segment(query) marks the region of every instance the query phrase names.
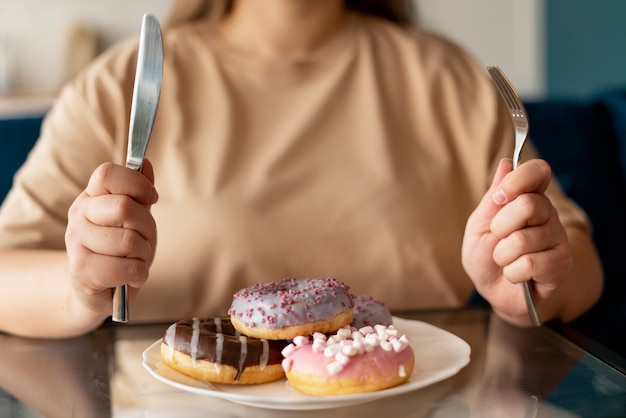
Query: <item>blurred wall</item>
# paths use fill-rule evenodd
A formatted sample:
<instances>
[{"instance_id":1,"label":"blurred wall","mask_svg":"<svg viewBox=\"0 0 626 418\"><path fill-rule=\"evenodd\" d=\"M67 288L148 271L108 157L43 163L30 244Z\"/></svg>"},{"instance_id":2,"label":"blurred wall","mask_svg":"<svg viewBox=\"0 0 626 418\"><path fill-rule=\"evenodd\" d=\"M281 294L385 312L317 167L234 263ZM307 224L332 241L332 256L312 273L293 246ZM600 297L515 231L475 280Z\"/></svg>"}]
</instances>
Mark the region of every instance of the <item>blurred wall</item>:
<instances>
[{"instance_id":1,"label":"blurred wall","mask_svg":"<svg viewBox=\"0 0 626 418\"><path fill-rule=\"evenodd\" d=\"M547 44L547 63L548 75L547 80L548 94L553 97L585 97L607 88L626 88L626 0L546 0Z\"/></svg>"},{"instance_id":2,"label":"blurred wall","mask_svg":"<svg viewBox=\"0 0 626 418\"><path fill-rule=\"evenodd\" d=\"M2 88L2 54L9 65L5 89L22 92L54 92L64 80L69 45L76 41L88 50L88 40L79 41L69 39L69 33L78 33L87 28L95 33L100 51L119 39L138 34L143 13L149 11L164 19L174 0L0 0L0 92ZM544 93L543 32L541 0L416 0L421 25L427 28L436 31L458 42L472 53L484 65L499 65L505 70L524 96L540 96Z\"/></svg>"},{"instance_id":3,"label":"blurred wall","mask_svg":"<svg viewBox=\"0 0 626 418\"><path fill-rule=\"evenodd\" d=\"M545 0L416 0L419 22L422 27L444 35L464 47L484 66L496 65L501 67L515 85L521 96L527 99L541 99L546 93L545 57L544 46L545 41L544 6Z\"/></svg>"},{"instance_id":4,"label":"blurred wall","mask_svg":"<svg viewBox=\"0 0 626 418\"><path fill-rule=\"evenodd\" d=\"M102 50L121 38L138 35L142 17L145 12L152 12L162 19L166 17L173 0L0 0L0 91L25 92L51 92L56 90L64 80L70 44L76 41L81 32L87 29L96 37L98 50Z\"/></svg>"}]
</instances>

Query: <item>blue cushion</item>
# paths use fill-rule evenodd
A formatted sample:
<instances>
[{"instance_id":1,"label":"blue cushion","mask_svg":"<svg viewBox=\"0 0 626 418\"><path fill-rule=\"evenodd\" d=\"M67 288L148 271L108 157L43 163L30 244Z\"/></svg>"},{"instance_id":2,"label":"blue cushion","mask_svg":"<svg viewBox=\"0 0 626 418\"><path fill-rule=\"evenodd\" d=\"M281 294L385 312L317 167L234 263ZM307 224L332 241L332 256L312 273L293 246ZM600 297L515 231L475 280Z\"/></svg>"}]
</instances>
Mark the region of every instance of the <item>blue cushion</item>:
<instances>
[{"instance_id":1,"label":"blue cushion","mask_svg":"<svg viewBox=\"0 0 626 418\"><path fill-rule=\"evenodd\" d=\"M526 103L530 119L530 135L541 156L549 162L566 193L576 201L588 214L593 226L593 235L605 272L605 289L599 303L589 312L573 323L575 328L621 354L626 356L626 282L623 278L626 271L626 256L623 243L626 236L626 190L624 172L619 156L620 152L614 128L616 112L608 109L604 100L598 98L587 102L559 101L554 100L537 103ZM625 118L618 123L626 123L626 113Z\"/></svg>"},{"instance_id":2,"label":"blue cushion","mask_svg":"<svg viewBox=\"0 0 626 418\"><path fill-rule=\"evenodd\" d=\"M39 136L42 121L42 117L26 117L15 119L0 119L0 201L1 203L12 185L13 175L23 163L32 147Z\"/></svg>"},{"instance_id":3,"label":"blue cushion","mask_svg":"<svg viewBox=\"0 0 626 418\"><path fill-rule=\"evenodd\" d=\"M601 108L609 117L612 129L617 145L618 156L622 173L622 180L626 182L626 88L619 90L609 90L598 95L596 99L597 106Z\"/></svg>"}]
</instances>

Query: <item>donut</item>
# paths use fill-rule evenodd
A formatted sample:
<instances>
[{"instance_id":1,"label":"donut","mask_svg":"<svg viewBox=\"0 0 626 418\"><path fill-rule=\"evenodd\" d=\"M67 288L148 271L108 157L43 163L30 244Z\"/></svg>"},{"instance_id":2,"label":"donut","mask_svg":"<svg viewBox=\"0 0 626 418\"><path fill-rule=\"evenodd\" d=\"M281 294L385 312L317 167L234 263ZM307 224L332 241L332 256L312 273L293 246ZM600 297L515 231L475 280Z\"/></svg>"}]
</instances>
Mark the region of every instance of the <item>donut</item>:
<instances>
[{"instance_id":1,"label":"donut","mask_svg":"<svg viewBox=\"0 0 626 418\"><path fill-rule=\"evenodd\" d=\"M283 358L280 351L290 342L286 341L270 341L247 337L237 332L232 325L229 317L201 319L197 318L181 320L169 326L163 337L161 345L161 358L170 368L195 379L217 383L240 384L253 384L270 382L283 378L284 374L281 365Z\"/></svg>"},{"instance_id":2,"label":"donut","mask_svg":"<svg viewBox=\"0 0 626 418\"><path fill-rule=\"evenodd\" d=\"M353 318L351 326L359 329L366 326L383 325L393 325L392 315L383 303L367 295L353 295L354 306L353 311Z\"/></svg>"},{"instance_id":3,"label":"donut","mask_svg":"<svg viewBox=\"0 0 626 418\"><path fill-rule=\"evenodd\" d=\"M375 391L397 386L407 381L412 373L414 365L414 353L406 336L401 334L392 326L375 325L375 327L367 326L359 330L349 327L342 328L330 337L320 333L314 334L312 338L299 337L283 349L283 365L289 385L298 391L310 395L322 396L341 395Z\"/></svg>"},{"instance_id":4,"label":"donut","mask_svg":"<svg viewBox=\"0 0 626 418\"><path fill-rule=\"evenodd\" d=\"M228 311L234 327L243 334L258 338L284 340L317 332L328 333L333 332L351 323L354 305L347 285L334 278L310 278L304 279L286 278L267 283L257 284L240 290L234 294L232 303Z\"/></svg>"}]
</instances>

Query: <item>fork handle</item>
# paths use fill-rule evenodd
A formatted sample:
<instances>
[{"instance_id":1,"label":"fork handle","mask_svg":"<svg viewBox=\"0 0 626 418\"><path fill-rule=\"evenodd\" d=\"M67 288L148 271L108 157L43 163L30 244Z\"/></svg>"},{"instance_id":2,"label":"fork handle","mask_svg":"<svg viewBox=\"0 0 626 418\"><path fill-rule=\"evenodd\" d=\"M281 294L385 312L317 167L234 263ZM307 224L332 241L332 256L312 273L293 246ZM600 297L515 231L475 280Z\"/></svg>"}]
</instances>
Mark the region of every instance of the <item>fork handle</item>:
<instances>
[{"instance_id":1,"label":"fork handle","mask_svg":"<svg viewBox=\"0 0 626 418\"><path fill-rule=\"evenodd\" d=\"M116 322L124 323L128 322L128 285L125 284L115 288L113 296L113 303L112 320Z\"/></svg>"},{"instance_id":2,"label":"fork handle","mask_svg":"<svg viewBox=\"0 0 626 418\"><path fill-rule=\"evenodd\" d=\"M528 308L530 319L534 326L540 326L542 325L534 300L534 296L532 290L531 279L523 283L524 291L526 302Z\"/></svg>"}]
</instances>

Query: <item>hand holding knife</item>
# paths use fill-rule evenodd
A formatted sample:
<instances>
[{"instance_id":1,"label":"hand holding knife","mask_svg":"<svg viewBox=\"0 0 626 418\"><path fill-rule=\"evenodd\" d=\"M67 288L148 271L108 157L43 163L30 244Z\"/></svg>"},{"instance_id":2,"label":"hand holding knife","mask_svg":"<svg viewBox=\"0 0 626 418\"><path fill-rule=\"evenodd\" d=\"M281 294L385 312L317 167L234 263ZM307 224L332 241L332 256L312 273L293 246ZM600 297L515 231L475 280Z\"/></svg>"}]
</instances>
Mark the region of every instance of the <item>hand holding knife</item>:
<instances>
[{"instance_id":1,"label":"hand holding knife","mask_svg":"<svg viewBox=\"0 0 626 418\"><path fill-rule=\"evenodd\" d=\"M137 64L131 109L126 167L140 172L155 118L160 95L163 64L163 50L160 26L156 17L150 13L143 16L141 30ZM113 297L113 306L112 321L124 323L128 321L128 285L123 285L115 289Z\"/></svg>"}]
</instances>

